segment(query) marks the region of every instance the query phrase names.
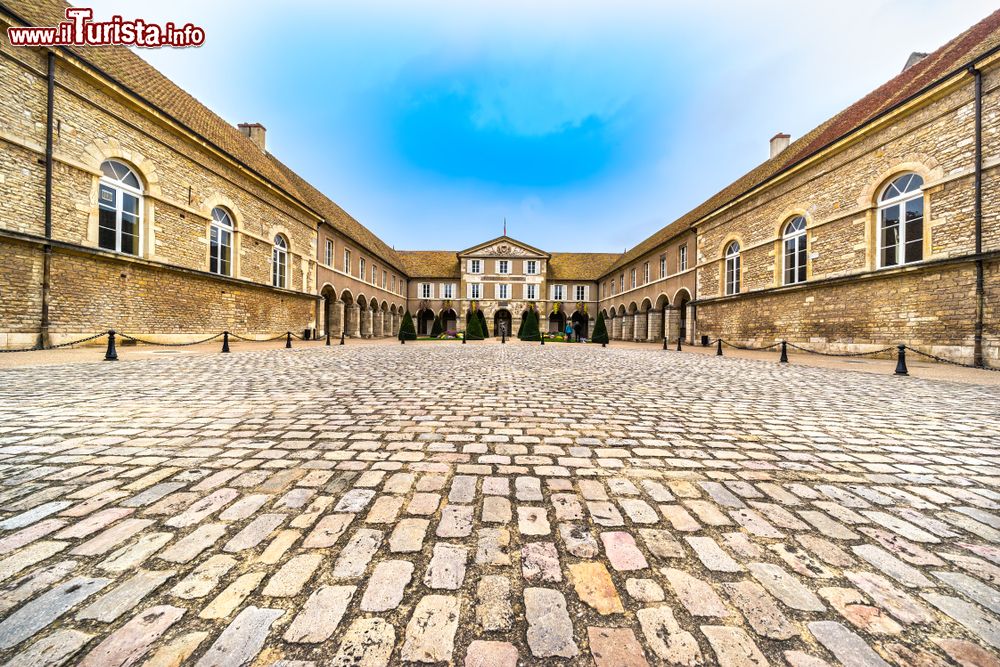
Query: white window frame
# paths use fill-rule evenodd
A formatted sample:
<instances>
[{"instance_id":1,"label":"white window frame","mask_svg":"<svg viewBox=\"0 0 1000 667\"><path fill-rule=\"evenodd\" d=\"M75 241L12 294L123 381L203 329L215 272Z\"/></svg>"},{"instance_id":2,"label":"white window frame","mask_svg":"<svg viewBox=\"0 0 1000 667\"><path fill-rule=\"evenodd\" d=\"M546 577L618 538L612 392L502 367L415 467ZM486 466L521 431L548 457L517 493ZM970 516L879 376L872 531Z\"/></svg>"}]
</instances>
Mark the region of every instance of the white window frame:
<instances>
[{"instance_id":1,"label":"white window frame","mask_svg":"<svg viewBox=\"0 0 1000 667\"><path fill-rule=\"evenodd\" d=\"M387 285L387 273L384 269L382 272L382 281L381 288L386 291Z\"/></svg>"},{"instance_id":2,"label":"white window frame","mask_svg":"<svg viewBox=\"0 0 1000 667\"><path fill-rule=\"evenodd\" d=\"M525 271L526 275L538 275L538 265L537 260L525 260Z\"/></svg>"},{"instance_id":3,"label":"white window frame","mask_svg":"<svg viewBox=\"0 0 1000 667\"><path fill-rule=\"evenodd\" d=\"M786 222L783 228L781 247L782 263L782 284L789 285L802 283L807 281L808 261L806 220L804 216L796 216ZM788 262L788 242L794 243L793 266L789 267ZM789 230L801 220L801 228L796 230ZM793 271L793 276L791 280L788 279L788 271L790 267Z\"/></svg>"},{"instance_id":4,"label":"white window frame","mask_svg":"<svg viewBox=\"0 0 1000 667\"><path fill-rule=\"evenodd\" d=\"M921 231L920 244L920 258L906 262L907 230L908 226L905 217L907 203L924 198L923 186L925 181L918 174L911 172L907 172L894 177L882 190L879 197L876 221L876 265L878 269L899 267L924 261L924 244L926 237L925 207L922 201L920 221ZM898 207L899 213L899 240L896 245L895 258L895 263L885 264L883 260L883 217L886 211L893 207ZM899 195L883 200L890 188L895 187L897 182L908 176L912 178L907 184L911 183L913 177L921 182L916 189L908 190Z\"/></svg>"},{"instance_id":5,"label":"white window frame","mask_svg":"<svg viewBox=\"0 0 1000 667\"><path fill-rule=\"evenodd\" d=\"M509 300L511 291L511 285L507 283L497 283L497 299L502 300Z\"/></svg>"},{"instance_id":6,"label":"white window frame","mask_svg":"<svg viewBox=\"0 0 1000 667\"><path fill-rule=\"evenodd\" d=\"M433 284L429 283L421 283L418 288L419 299L433 299L434 290L433 289Z\"/></svg>"},{"instance_id":7,"label":"white window frame","mask_svg":"<svg viewBox=\"0 0 1000 667\"><path fill-rule=\"evenodd\" d=\"M688 267L688 248L687 244L681 245L678 250L679 254L678 270L679 272L686 271Z\"/></svg>"},{"instance_id":8,"label":"white window frame","mask_svg":"<svg viewBox=\"0 0 1000 667\"><path fill-rule=\"evenodd\" d=\"M279 288L287 288L288 280L288 242L281 234L277 234L274 239L272 249L272 286Z\"/></svg>"},{"instance_id":9,"label":"white window frame","mask_svg":"<svg viewBox=\"0 0 1000 667\"><path fill-rule=\"evenodd\" d=\"M328 266L332 266L334 247L333 241L327 238L325 244L325 248L324 263Z\"/></svg>"},{"instance_id":10,"label":"white window frame","mask_svg":"<svg viewBox=\"0 0 1000 667\"><path fill-rule=\"evenodd\" d=\"M391 286L390 290L394 293L396 293L396 278L395 274L391 274Z\"/></svg>"},{"instance_id":11,"label":"white window frame","mask_svg":"<svg viewBox=\"0 0 1000 667\"><path fill-rule=\"evenodd\" d=\"M497 260L497 273L501 275L506 275L510 274L510 260Z\"/></svg>"},{"instance_id":12,"label":"white window frame","mask_svg":"<svg viewBox=\"0 0 1000 667\"><path fill-rule=\"evenodd\" d=\"M454 295L454 284L447 283L442 285L442 298L450 300L455 298Z\"/></svg>"},{"instance_id":13,"label":"white window frame","mask_svg":"<svg viewBox=\"0 0 1000 667\"><path fill-rule=\"evenodd\" d=\"M660 278L665 278L667 274L666 269L666 253L660 255L659 259L660 273Z\"/></svg>"},{"instance_id":14,"label":"white window frame","mask_svg":"<svg viewBox=\"0 0 1000 667\"><path fill-rule=\"evenodd\" d=\"M470 264L469 271L472 274L477 274L477 275L482 273L482 260L476 259L469 260Z\"/></svg>"},{"instance_id":15,"label":"white window frame","mask_svg":"<svg viewBox=\"0 0 1000 667\"><path fill-rule=\"evenodd\" d=\"M527 284L526 286L525 299L531 301L537 300L537 285L533 284Z\"/></svg>"},{"instance_id":16,"label":"white window frame","mask_svg":"<svg viewBox=\"0 0 1000 667\"><path fill-rule=\"evenodd\" d=\"M625 276L623 272L619 277L619 288L618 293L623 293L625 290Z\"/></svg>"},{"instance_id":17,"label":"white window frame","mask_svg":"<svg viewBox=\"0 0 1000 667\"><path fill-rule=\"evenodd\" d=\"M114 207L103 204L99 193L99 209L115 212L115 248L110 248L100 245L100 221L97 242L100 249L138 257L142 256L144 237L143 223L144 215L144 198L142 181L134 170L123 162L111 159L104 162L101 166L102 175L99 180L99 185L115 192L115 203ZM137 214L127 213L136 216L136 253L122 251L122 220L124 212L124 195L128 195L137 199ZM117 172L111 165L119 167L126 170L125 175L118 177ZM125 181L130 174L138 185L136 187ZM103 168L108 165L108 169L115 177L108 175Z\"/></svg>"},{"instance_id":18,"label":"white window frame","mask_svg":"<svg viewBox=\"0 0 1000 667\"><path fill-rule=\"evenodd\" d=\"M559 284L553 285L552 296L553 301L565 301L565 285Z\"/></svg>"},{"instance_id":19,"label":"white window frame","mask_svg":"<svg viewBox=\"0 0 1000 667\"><path fill-rule=\"evenodd\" d=\"M588 293L587 286L583 285L575 285L575 291L576 301L583 302L587 300Z\"/></svg>"},{"instance_id":20,"label":"white window frame","mask_svg":"<svg viewBox=\"0 0 1000 667\"><path fill-rule=\"evenodd\" d=\"M630 269L630 288L634 290L637 286L637 272L635 268Z\"/></svg>"},{"instance_id":21,"label":"white window frame","mask_svg":"<svg viewBox=\"0 0 1000 667\"><path fill-rule=\"evenodd\" d=\"M741 246L737 241L733 240L727 244L725 256L725 274L724 272L725 295L733 295L741 293Z\"/></svg>"},{"instance_id":22,"label":"white window frame","mask_svg":"<svg viewBox=\"0 0 1000 667\"><path fill-rule=\"evenodd\" d=\"M644 277L643 284L648 284L650 281L650 266L648 261L644 263Z\"/></svg>"},{"instance_id":23,"label":"white window frame","mask_svg":"<svg viewBox=\"0 0 1000 667\"><path fill-rule=\"evenodd\" d=\"M362 256L359 260L359 273L358 278L363 282L366 276L366 261Z\"/></svg>"},{"instance_id":24,"label":"white window frame","mask_svg":"<svg viewBox=\"0 0 1000 667\"><path fill-rule=\"evenodd\" d=\"M209 271L217 275L232 277L233 269L233 243L235 236L235 225L231 214L225 209L221 207L215 207L212 211L212 220L210 224L209 245L210 256L209 261ZM227 272L222 270L224 255L228 268ZM212 269L212 260L215 260L216 270ZM217 240L213 242L213 234Z\"/></svg>"},{"instance_id":25,"label":"white window frame","mask_svg":"<svg viewBox=\"0 0 1000 667\"><path fill-rule=\"evenodd\" d=\"M345 249L343 255L343 272L349 276L351 272L351 252L349 249Z\"/></svg>"},{"instance_id":26,"label":"white window frame","mask_svg":"<svg viewBox=\"0 0 1000 667\"><path fill-rule=\"evenodd\" d=\"M469 283L469 299L481 299L481 283Z\"/></svg>"}]
</instances>

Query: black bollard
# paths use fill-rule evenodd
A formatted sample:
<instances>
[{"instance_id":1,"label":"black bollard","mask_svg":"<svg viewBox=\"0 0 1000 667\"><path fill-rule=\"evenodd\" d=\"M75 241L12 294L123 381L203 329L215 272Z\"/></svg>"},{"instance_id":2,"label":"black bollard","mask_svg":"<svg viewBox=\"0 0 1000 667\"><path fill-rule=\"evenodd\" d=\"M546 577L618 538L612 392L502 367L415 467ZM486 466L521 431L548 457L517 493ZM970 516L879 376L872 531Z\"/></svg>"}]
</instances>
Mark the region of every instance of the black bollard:
<instances>
[{"instance_id":1,"label":"black bollard","mask_svg":"<svg viewBox=\"0 0 1000 667\"><path fill-rule=\"evenodd\" d=\"M229 332L224 330L223 335L223 344L221 352L224 353L230 353L229 340Z\"/></svg>"},{"instance_id":2,"label":"black bollard","mask_svg":"<svg viewBox=\"0 0 1000 667\"><path fill-rule=\"evenodd\" d=\"M331 332L329 328L330 327L327 327L326 332L326 340L325 345L330 347L331 343Z\"/></svg>"},{"instance_id":3,"label":"black bollard","mask_svg":"<svg viewBox=\"0 0 1000 667\"><path fill-rule=\"evenodd\" d=\"M781 342L781 350L779 362L782 363L788 363L787 346L787 342L783 340Z\"/></svg>"},{"instance_id":4,"label":"black bollard","mask_svg":"<svg viewBox=\"0 0 1000 667\"><path fill-rule=\"evenodd\" d=\"M106 361L117 361L118 357L116 349L115 338L115 330L108 330L108 342L106 352L104 359Z\"/></svg>"},{"instance_id":5,"label":"black bollard","mask_svg":"<svg viewBox=\"0 0 1000 667\"><path fill-rule=\"evenodd\" d=\"M668 350L668 340L665 336L663 339L663 350Z\"/></svg>"},{"instance_id":6,"label":"black bollard","mask_svg":"<svg viewBox=\"0 0 1000 667\"><path fill-rule=\"evenodd\" d=\"M682 339L679 337L677 340L677 344L676 351L682 351Z\"/></svg>"},{"instance_id":7,"label":"black bollard","mask_svg":"<svg viewBox=\"0 0 1000 667\"><path fill-rule=\"evenodd\" d=\"M718 340L717 338L717 345L716 356L723 356L722 341L720 337Z\"/></svg>"},{"instance_id":8,"label":"black bollard","mask_svg":"<svg viewBox=\"0 0 1000 667\"><path fill-rule=\"evenodd\" d=\"M505 344L505 333L503 330L501 333L501 343L504 344Z\"/></svg>"},{"instance_id":9,"label":"black bollard","mask_svg":"<svg viewBox=\"0 0 1000 667\"><path fill-rule=\"evenodd\" d=\"M345 333L343 330L340 338L340 342L339 345L345 345Z\"/></svg>"},{"instance_id":10,"label":"black bollard","mask_svg":"<svg viewBox=\"0 0 1000 667\"><path fill-rule=\"evenodd\" d=\"M292 346L291 337L291 333L290 331L286 333L286 343L285 348L289 350Z\"/></svg>"},{"instance_id":11,"label":"black bollard","mask_svg":"<svg viewBox=\"0 0 1000 667\"><path fill-rule=\"evenodd\" d=\"M906 346L902 344L897 346L898 351L897 356L897 365L895 371L895 375L908 376L908 371L906 363Z\"/></svg>"},{"instance_id":12,"label":"black bollard","mask_svg":"<svg viewBox=\"0 0 1000 667\"><path fill-rule=\"evenodd\" d=\"M463 345L466 344L466 339L467 337L465 332L463 332L462 339L462 343Z\"/></svg>"},{"instance_id":13,"label":"black bollard","mask_svg":"<svg viewBox=\"0 0 1000 667\"><path fill-rule=\"evenodd\" d=\"M607 344L602 342L602 348L604 348L608 345Z\"/></svg>"},{"instance_id":14,"label":"black bollard","mask_svg":"<svg viewBox=\"0 0 1000 667\"><path fill-rule=\"evenodd\" d=\"M544 334L541 334L540 337L540 344L544 346Z\"/></svg>"}]
</instances>

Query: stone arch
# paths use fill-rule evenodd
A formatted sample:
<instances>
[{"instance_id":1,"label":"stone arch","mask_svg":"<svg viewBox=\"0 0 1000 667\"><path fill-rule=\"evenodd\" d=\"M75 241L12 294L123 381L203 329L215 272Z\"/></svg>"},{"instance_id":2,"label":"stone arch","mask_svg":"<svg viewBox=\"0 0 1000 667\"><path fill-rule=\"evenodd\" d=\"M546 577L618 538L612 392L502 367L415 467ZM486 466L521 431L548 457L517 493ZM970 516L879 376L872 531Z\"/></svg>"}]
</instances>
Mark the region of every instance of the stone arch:
<instances>
[{"instance_id":1,"label":"stone arch","mask_svg":"<svg viewBox=\"0 0 1000 667\"><path fill-rule=\"evenodd\" d=\"M87 149L87 154L91 159L84 164L93 176L90 194L86 244L95 248L99 246L99 225L100 211L99 206L101 170L101 164L108 160L120 162L130 168L140 181L141 187L140 245L139 257L150 258L155 257L155 227L156 201L161 195L160 182L155 164L139 153L124 149L116 139L109 142L94 142ZM208 254L206 248L206 268Z\"/></svg>"},{"instance_id":2,"label":"stone arch","mask_svg":"<svg viewBox=\"0 0 1000 667\"><path fill-rule=\"evenodd\" d=\"M627 313L629 314L633 314L637 312L638 308L637 304L633 301L629 305L627 309Z\"/></svg>"},{"instance_id":3,"label":"stone arch","mask_svg":"<svg viewBox=\"0 0 1000 667\"><path fill-rule=\"evenodd\" d=\"M914 153L906 156L903 160L889 165L869 181L868 185L859 197L858 202L859 206L869 208L877 207L879 194L894 178L904 173L911 172L916 173L922 177L925 184L944 178L944 170L934 157L920 153Z\"/></svg>"},{"instance_id":4,"label":"stone arch","mask_svg":"<svg viewBox=\"0 0 1000 667\"><path fill-rule=\"evenodd\" d=\"M590 332L590 316L584 309L575 309L570 318L574 331L574 333L581 338L589 338Z\"/></svg>"},{"instance_id":5,"label":"stone arch","mask_svg":"<svg viewBox=\"0 0 1000 667\"><path fill-rule=\"evenodd\" d=\"M639 307L639 312L646 312L652 308L652 303L650 298L646 297L641 303Z\"/></svg>"}]
</instances>

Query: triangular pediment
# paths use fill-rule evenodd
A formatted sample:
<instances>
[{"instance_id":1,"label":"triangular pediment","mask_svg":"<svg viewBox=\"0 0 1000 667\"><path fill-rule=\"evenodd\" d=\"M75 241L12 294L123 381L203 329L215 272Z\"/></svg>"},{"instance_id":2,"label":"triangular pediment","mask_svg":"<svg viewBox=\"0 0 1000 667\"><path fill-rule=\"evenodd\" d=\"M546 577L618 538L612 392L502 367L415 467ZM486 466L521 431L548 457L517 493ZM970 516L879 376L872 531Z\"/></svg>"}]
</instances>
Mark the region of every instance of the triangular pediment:
<instances>
[{"instance_id":1,"label":"triangular pediment","mask_svg":"<svg viewBox=\"0 0 1000 667\"><path fill-rule=\"evenodd\" d=\"M477 256L500 257L516 257L549 258L550 254L505 235L458 252L459 257Z\"/></svg>"}]
</instances>

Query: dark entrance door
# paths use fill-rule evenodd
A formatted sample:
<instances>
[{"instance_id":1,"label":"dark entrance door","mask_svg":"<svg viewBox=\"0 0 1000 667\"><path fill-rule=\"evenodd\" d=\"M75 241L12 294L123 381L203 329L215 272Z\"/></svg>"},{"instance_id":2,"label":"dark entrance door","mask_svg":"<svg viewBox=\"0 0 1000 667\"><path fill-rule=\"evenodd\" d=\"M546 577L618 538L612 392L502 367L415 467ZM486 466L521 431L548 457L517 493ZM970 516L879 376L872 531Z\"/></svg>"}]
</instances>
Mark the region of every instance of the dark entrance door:
<instances>
[{"instance_id":1,"label":"dark entrance door","mask_svg":"<svg viewBox=\"0 0 1000 667\"><path fill-rule=\"evenodd\" d=\"M506 309L498 309L494 316L494 337L501 337L501 326L506 333L506 337L510 337L512 334L512 314Z\"/></svg>"},{"instance_id":2,"label":"dark entrance door","mask_svg":"<svg viewBox=\"0 0 1000 667\"><path fill-rule=\"evenodd\" d=\"M576 311L572 316L572 324L574 329L574 333L578 333L581 338L589 338L589 315Z\"/></svg>"}]
</instances>

